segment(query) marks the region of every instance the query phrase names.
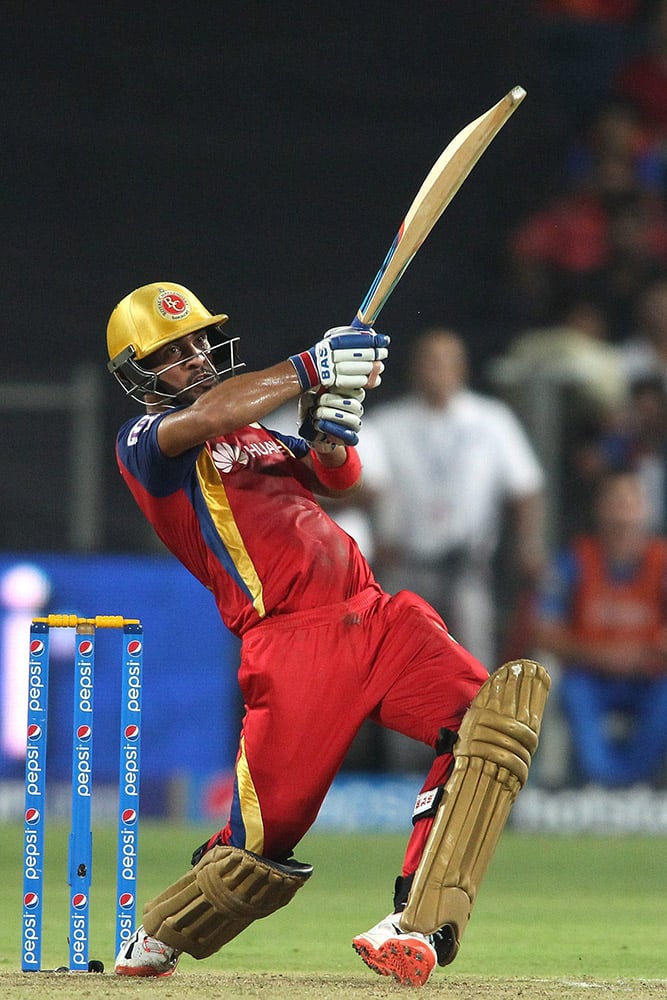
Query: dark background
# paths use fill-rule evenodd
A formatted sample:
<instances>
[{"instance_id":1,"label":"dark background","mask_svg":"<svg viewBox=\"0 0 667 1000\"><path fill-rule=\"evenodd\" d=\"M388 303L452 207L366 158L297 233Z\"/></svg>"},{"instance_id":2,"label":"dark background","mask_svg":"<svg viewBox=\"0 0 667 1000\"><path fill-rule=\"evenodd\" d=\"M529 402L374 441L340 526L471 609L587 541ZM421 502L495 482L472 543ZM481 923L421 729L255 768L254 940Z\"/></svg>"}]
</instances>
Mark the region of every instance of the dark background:
<instances>
[{"instance_id":1,"label":"dark background","mask_svg":"<svg viewBox=\"0 0 667 1000\"><path fill-rule=\"evenodd\" d=\"M504 252L509 230L541 200L561 168L563 142L594 93L554 65L531 3L520 0L442 0L438 2L303 3L71 4L29 6L12 2L3 9L3 154L2 379L67 379L77 361L90 360L104 373L105 431L101 442L105 483L98 548L131 549L148 544L145 530L117 478L112 457L115 426L134 411L105 372L105 326L114 304L134 287L155 280L176 280L192 288L212 311L227 311L249 367L262 367L314 342L326 328L351 321L422 179L453 134L519 83L528 90L527 98L481 160L396 289L376 325L393 336L393 356L384 391L398 391L412 335L430 322L453 323L466 333L475 370L481 374L486 359L502 350L511 334L503 309ZM5 414L5 493L13 491L11 513L2 515L0 544L56 548L63 496L57 474L68 444L66 418L12 419ZM27 531L25 509L12 483L42 490Z\"/></svg>"}]
</instances>

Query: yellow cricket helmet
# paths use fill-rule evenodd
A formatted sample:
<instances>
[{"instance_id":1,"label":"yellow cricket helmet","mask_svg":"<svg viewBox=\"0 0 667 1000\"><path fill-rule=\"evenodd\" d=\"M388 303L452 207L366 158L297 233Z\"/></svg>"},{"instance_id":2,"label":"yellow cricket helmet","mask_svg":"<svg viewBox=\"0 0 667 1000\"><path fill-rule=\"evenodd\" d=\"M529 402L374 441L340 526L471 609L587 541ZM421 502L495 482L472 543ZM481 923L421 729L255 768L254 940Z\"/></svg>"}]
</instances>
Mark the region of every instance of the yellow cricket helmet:
<instances>
[{"instance_id":1,"label":"yellow cricket helmet","mask_svg":"<svg viewBox=\"0 0 667 1000\"><path fill-rule=\"evenodd\" d=\"M115 375L126 393L143 403L147 393L167 399L171 396L158 388L156 374L138 364L161 347L200 329L219 329L228 319L227 314L212 314L191 291L178 283L161 281L139 287L123 298L111 313L107 328L107 343L109 355L108 369ZM236 360L233 346L238 338L222 340L211 347L211 352L229 344L229 363L224 367L215 366L218 375L233 373L242 364Z\"/></svg>"}]
</instances>

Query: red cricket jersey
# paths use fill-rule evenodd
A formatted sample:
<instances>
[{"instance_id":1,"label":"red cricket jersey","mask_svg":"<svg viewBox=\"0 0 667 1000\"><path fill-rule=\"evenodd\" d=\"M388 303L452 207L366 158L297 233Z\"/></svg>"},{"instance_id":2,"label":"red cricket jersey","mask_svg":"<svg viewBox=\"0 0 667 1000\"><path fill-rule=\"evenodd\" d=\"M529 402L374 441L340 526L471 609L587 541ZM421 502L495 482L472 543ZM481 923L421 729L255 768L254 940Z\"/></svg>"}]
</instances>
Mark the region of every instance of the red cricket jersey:
<instances>
[{"instance_id":1,"label":"red cricket jersey","mask_svg":"<svg viewBox=\"0 0 667 1000\"><path fill-rule=\"evenodd\" d=\"M256 423L215 439L174 458L163 456L157 441L157 427L164 414L142 416L123 425L117 437L117 457L120 471L138 504L166 547L213 593L223 621L238 636L267 616L294 613L344 601L375 583L372 571L353 540L325 513L304 483L305 468L300 460L309 450L305 441L270 431Z\"/></svg>"}]
</instances>

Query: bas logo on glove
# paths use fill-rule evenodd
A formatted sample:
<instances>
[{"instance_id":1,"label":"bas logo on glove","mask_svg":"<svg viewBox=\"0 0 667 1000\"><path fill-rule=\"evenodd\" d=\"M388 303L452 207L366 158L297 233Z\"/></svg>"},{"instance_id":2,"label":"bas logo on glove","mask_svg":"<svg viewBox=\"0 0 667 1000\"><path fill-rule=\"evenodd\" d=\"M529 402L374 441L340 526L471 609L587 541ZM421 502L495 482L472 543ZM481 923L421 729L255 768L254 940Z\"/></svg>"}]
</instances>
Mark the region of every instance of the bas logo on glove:
<instances>
[{"instance_id":1,"label":"bas logo on glove","mask_svg":"<svg viewBox=\"0 0 667 1000\"><path fill-rule=\"evenodd\" d=\"M382 362L388 355L389 337L372 331L360 332L350 327L339 327L327 332L322 340L309 350L288 358L295 367L303 391L320 386L347 389L364 388L372 374L376 362Z\"/></svg>"},{"instance_id":2,"label":"bas logo on glove","mask_svg":"<svg viewBox=\"0 0 667 1000\"><path fill-rule=\"evenodd\" d=\"M334 381L334 377L331 366L331 351L327 342L321 342L316 345L316 349L317 366L321 375L320 382L324 385L329 385Z\"/></svg>"}]
</instances>

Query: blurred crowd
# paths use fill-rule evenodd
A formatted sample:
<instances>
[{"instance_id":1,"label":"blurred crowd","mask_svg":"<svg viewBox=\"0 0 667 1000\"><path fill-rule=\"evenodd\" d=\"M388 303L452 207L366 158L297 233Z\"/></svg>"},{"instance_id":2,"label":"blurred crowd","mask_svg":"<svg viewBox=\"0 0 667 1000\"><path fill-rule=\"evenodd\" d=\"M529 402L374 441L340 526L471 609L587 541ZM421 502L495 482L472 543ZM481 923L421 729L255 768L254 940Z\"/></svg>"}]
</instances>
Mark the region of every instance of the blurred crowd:
<instances>
[{"instance_id":1,"label":"blurred crowd","mask_svg":"<svg viewBox=\"0 0 667 1000\"><path fill-rule=\"evenodd\" d=\"M387 590L415 589L440 611L453 634L492 670L511 657L543 658L555 677L552 717L561 716L566 740L552 740L545 722L549 759L542 779L555 785L624 786L667 783L667 0L543 0L538 4L543 44L548 49L556 107L561 108L562 157L541 202L532 206L508 237L504 265L504 308L513 329L506 349L481 373L470 369L464 335L448 326L445 302L441 326L412 331L409 375L397 398L368 399L360 444L366 479L354 507L331 507L331 513L357 538ZM356 764L367 765L370 750L382 768L421 768L427 753L396 736L377 746L378 733L367 733Z\"/></svg>"}]
</instances>

